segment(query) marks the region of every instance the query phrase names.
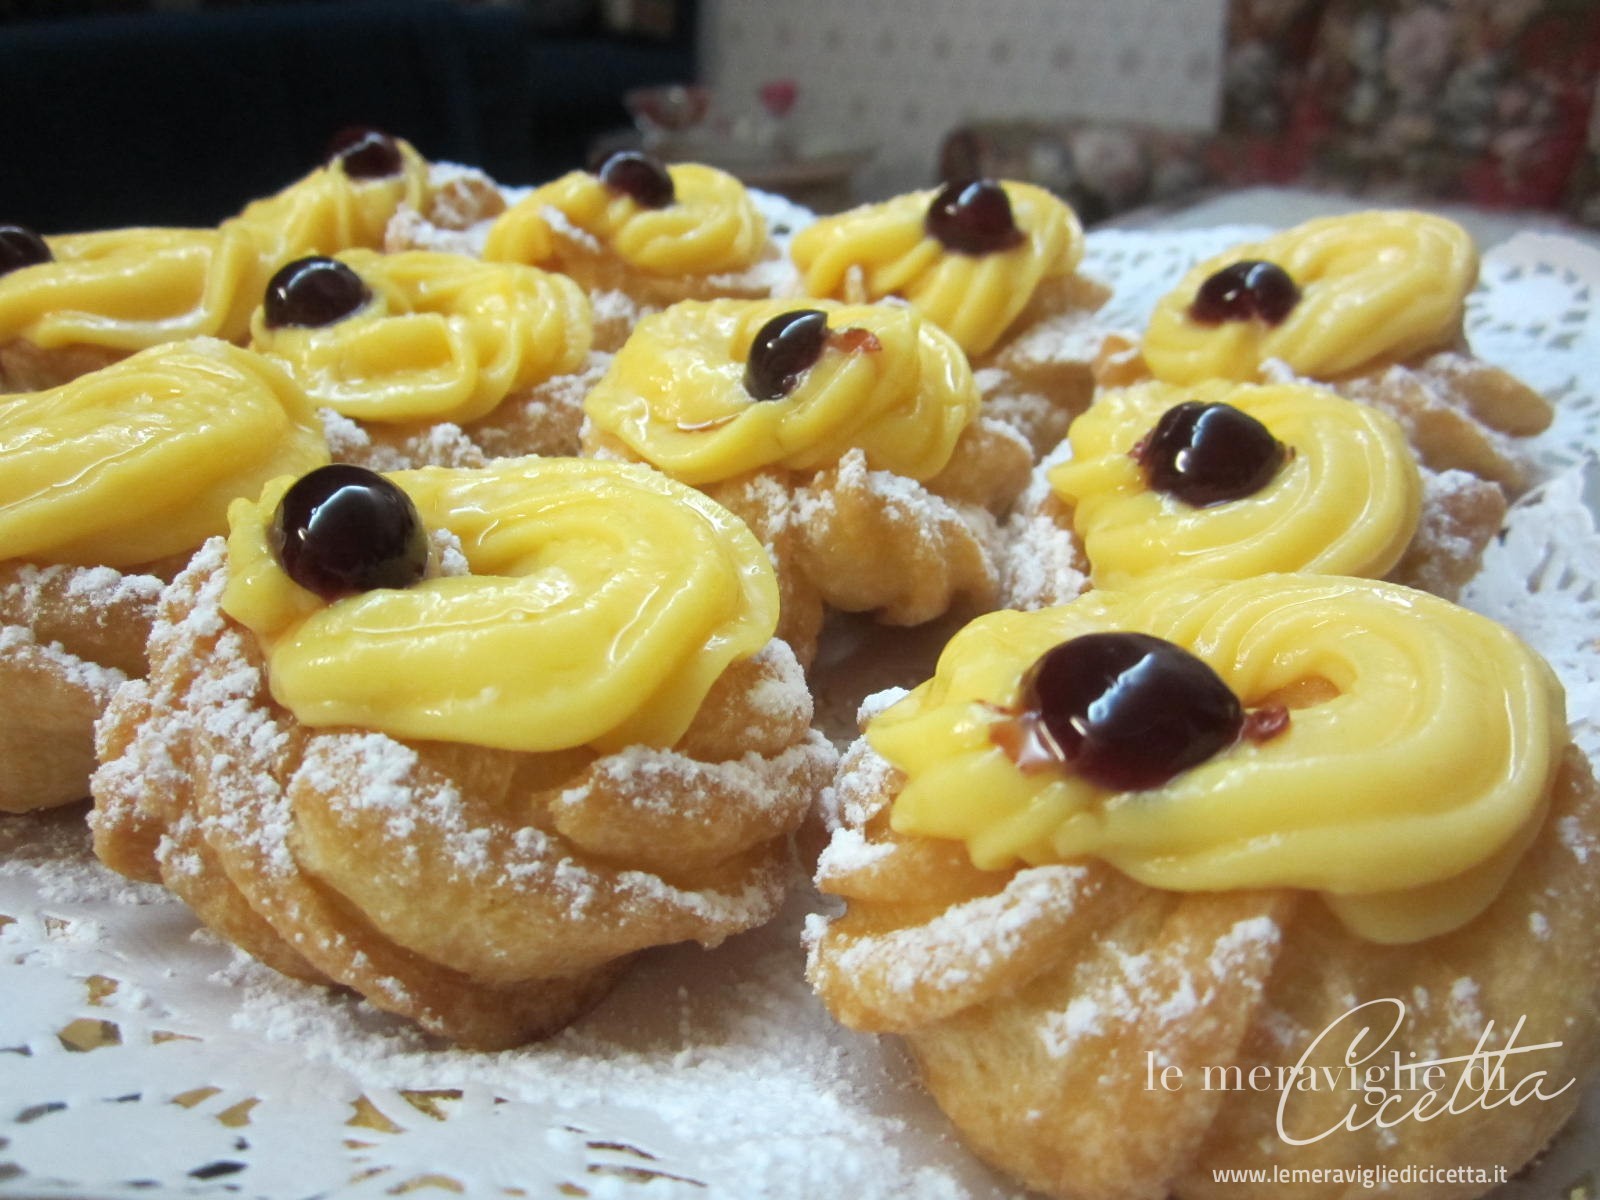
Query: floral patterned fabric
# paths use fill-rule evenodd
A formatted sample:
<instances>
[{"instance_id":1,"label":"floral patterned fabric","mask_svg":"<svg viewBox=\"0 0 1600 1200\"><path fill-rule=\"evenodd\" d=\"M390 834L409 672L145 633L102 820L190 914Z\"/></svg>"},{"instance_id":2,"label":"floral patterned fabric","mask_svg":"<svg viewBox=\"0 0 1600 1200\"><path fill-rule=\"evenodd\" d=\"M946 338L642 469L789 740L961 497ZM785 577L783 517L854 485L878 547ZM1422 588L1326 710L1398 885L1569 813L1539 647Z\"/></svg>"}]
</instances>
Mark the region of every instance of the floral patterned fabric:
<instances>
[{"instance_id":1,"label":"floral patterned fabric","mask_svg":"<svg viewBox=\"0 0 1600 1200\"><path fill-rule=\"evenodd\" d=\"M945 177L983 174L1036 181L1064 195L1091 222L1138 204L1170 200L1206 185L1299 184L1394 200L1441 198L1488 207L1557 210L1600 226L1600 4L1593 0L1234 0L1229 8L1219 128L1208 136L1089 121L991 122L963 126L947 139L940 166Z\"/></svg>"},{"instance_id":2,"label":"floral patterned fabric","mask_svg":"<svg viewBox=\"0 0 1600 1200\"><path fill-rule=\"evenodd\" d=\"M1317 46L1296 106L1291 137L1311 149L1311 171L1351 191L1402 191L1495 207L1555 208L1562 202L1582 153L1600 59L1600 8L1590 0L1475 0L1390 2L1375 0L1336 0L1322 17Z\"/></svg>"}]
</instances>

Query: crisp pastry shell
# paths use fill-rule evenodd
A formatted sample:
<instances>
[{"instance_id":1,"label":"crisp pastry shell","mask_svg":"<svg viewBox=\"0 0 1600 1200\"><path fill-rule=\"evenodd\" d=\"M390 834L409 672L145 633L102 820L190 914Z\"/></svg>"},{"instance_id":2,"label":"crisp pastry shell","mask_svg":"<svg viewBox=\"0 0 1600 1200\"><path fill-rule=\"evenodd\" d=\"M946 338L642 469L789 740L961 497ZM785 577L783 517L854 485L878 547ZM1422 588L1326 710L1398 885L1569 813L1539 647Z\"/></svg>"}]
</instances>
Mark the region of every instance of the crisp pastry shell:
<instances>
[{"instance_id":1,"label":"crisp pastry shell","mask_svg":"<svg viewBox=\"0 0 1600 1200\"><path fill-rule=\"evenodd\" d=\"M1423 464L1434 471L1465 470L1501 487L1513 498L1532 483L1532 467L1522 441L1548 429L1555 412L1545 397L1507 371L1475 357L1459 334L1453 345L1410 361L1379 363L1338 379L1302 379L1283 363L1271 359L1260 369L1263 381L1314 383L1385 411L1399 422ZM1103 338L1092 368L1099 387L1122 387L1152 378L1135 340L1120 333Z\"/></svg>"},{"instance_id":2,"label":"crisp pastry shell","mask_svg":"<svg viewBox=\"0 0 1600 1200\"><path fill-rule=\"evenodd\" d=\"M567 457L579 454L584 397L610 363L610 354L592 352L578 371L553 377L507 396L495 409L479 419L461 425L453 422L359 422L327 409L319 410L333 460L382 472L431 466L465 469L480 467L494 459L533 455Z\"/></svg>"},{"instance_id":3,"label":"crisp pastry shell","mask_svg":"<svg viewBox=\"0 0 1600 1200\"><path fill-rule=\"evenodd\" d=\"M556 1031L600 997L631 954L652 945L693 939L709 945L771 917L792 880L790 838L834 764L833 750L810 727L810 701L791 653L779 642L724 672L675 749L535 755L433 742L404 743L369 731L305 728L271 700L254 638L219 611L226 550L214 538L166 591L149 650L151 674L119 689L99 727L92 824L96 854L126 876L165 883L217 932L288 975L352 988L373 1003L467 1047L508 1047Z\"/></svg>"},{"instance_id":4,"label":"crisp pastry shell","mask_svg":"<svg viewBox=\"0 0 1600 1200\"><path fill-rule=\"evenodd\" d=\"M960 844L897 836L888 827L888 810L902 777L860 740L847 752L835 792L834 838L820 860L819 886L847 902L844 914L809 928L808 977L831 1012L850 1028L902 1035L935 1098L979 1156L1045 1193L1074 1200L1156 1200L1161 1197L1279 1197L1282 1183L1217 1182L1214 1169L1404 1167L1430 1163L1516 1170L1538 1153L1573 1110L1600 1057L1600 881L1585 860L1600 849L1600 794L1584 757L1570 749L1554 783L1548 816L1514 875L1491 907L1468 926L1418 944L1388 947L1357 940L1312 894L1288 890L1184 895L1148 888L1095 861L993 873L974 869ZM1544 1069L1549 1092L1574 1079L1555 1099L1361 1128L1292 1148L1276 1134L1278 1091L1204 1089L1204 1071L1295 1065L1311 1038L1361 1003L1390 997L1409 1006L1400 1059L1470 1054L1493 1017L1492 1047L1520 1017L1519 1046L1556 1041L1510 1078ZM1334 1129L1360 1092L1295 1091L1286 1127L1297 1133ZM1397 1184L1389 1195L1442 1200L1480 1194L1481 1184ZM1360 1191L1348 1183L1294 1184L1297 1197L1343 1197ZM1181 1090L1148 1086L1151 1063L1178 1068ZM1348 1036L1309 1065L1341 1067Z\"/></svg>"},{"instance_id":5,"label":"crisp pastry shell","mask_svg":"<svg viewBox=\"0 0 1600 1200\"><path fill-rule=\"evenodd\" d=\"M94 766L93 727L120 682L145 673L144 651L163 581L156 572L172 573L172 564L156 564L144 571L121 572L110 568L12 562L0 563L0 812L24 812L84 801Z\"/></svg>"},{"instance_id":6,"label":"crisp pastry shell","mask_svg":"<svg viewBox=\"0 0 1600 1200\"><path fill-rule=\"evenodd\" d=\"M1509 506L1501 486L1460 468L1441 471L1422 468L1422 506L1417 529L1386 579L1454 601L1478 572L1485 549L1501 531ZM1004 607L1033 610L1067 602L1089 587L1090 565L1080 538L1073 532L1071 507L1057 495L1040 472L1001 527L1001 596Z\"/></svg>"},{"instance_id":7,"label":"crisp pastry shell","mask_svg":"<svg viewBox=\"0 0 1600 1200\"><path fill-rule=\"evenodd\" d=\"M999 519L1025 486L1033 460L1026 445L1007 425L980 415L963 431L944 470L925 482L870 468L863 450L848 450L837 463L811 473L771 467L702 486L701 490L742 519L763 543L774 563L780 587L779 636L791 645L803 665L813 662L826 610L871 612L890 625L919 625L953 610L974 615L997 605L1000 581ZM590 424L584 428L584 452L595 457L633 459L627 445Z\"/></svg>"}]
</instances>

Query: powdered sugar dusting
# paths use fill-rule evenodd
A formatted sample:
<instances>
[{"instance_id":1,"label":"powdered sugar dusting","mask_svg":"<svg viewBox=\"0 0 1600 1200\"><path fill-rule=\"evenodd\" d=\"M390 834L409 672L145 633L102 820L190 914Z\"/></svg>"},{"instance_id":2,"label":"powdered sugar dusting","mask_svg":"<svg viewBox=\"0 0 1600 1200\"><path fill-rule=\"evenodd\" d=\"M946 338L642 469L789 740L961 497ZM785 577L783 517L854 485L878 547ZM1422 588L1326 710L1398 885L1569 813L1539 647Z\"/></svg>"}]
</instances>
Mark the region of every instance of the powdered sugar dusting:
<instances>
[{"instance_id":1,"label":"powdered sugar dusting","mask_svg":"<svg viewBox=\"0 0 1600 1200\"><path fill-rule=\"evenodd\" d=\"M1058 920L1075 909L1090 875L1083 867L1055 865L1023 869L1010 879L1002 892L949 907L921 926L893 929L880 935L864 936L829 951L829 969L846 977L859 977L870 972L882 990L907 1002L915 993L928 989L938 992L957 992L1014 955L1021 941L1037 925Z\"/></svg>"},{"instance_id":2,"label":"powdered sugar dusting","mask_svg":"<svg viewBox=\"0 0 1600 1200\"><path fill-rule=\"evenodd\" d=\"M30 630L17 626L0 626L0 658L13 659L29 653L39 665L71 688L88 695L102 707L126 677L121 671L79 658L67 651L58 643L40 643Z\"/></svg>"},{"instance_id":3,"label":"powdered sugar dusting","mask_svg":"<svg viewBox=\"0 0 1600 1200\"><path fill-rule=\"evenodd\" d=\"M0 915L11 987L0 1015L0 1044L33 1047L0 1081L13 1106L67 1102L66 1110L8 1128L10 1161L26 1164L37 1139L57 1121L94 1119L106 1150L160 1131L143 1150L177 1188L200 1186L185 1176L224 1106L256 1097L237 1181L254 1195L375 1190L433 1173L461 1181L467 1194L489 1194L507 1180L542 1195L568 1181L597 1195L757 1196L777 1200L839 1194L866 1200L998 1200L1018 1193L962 1150L894 1044L838 1030L802 981L801 930L823 902L802 890L769 928L731 939L713 954L692 945L649 952L614 994L573 1028L548 1042L499 1055L446 1051L350 997L292 982L192 931L184 911L157 889L124 883L87 859L76 814L70 826L51 827L51 818L0 821ZM1509 536L1495 547L1467 599L1509 623L1554 660L1567 689L1579 741L1595 757L1594 726L1584 721L1597 672L1593 528L1571 523L1583 513L1581 477L1511 517ZM1577 258L1570 242L1485 267L1492 283L1516 267L1517 281L1492 289L1474 319L1545 378L1573 378L1573 411L1591 413L1592 337L1574 350L1548 346L1569 303L1561 281ZM1233 231L1154 235L1109 231L1089 234L1089 261L1097 275L1118 282L1114 313L1133 324L1188 262L1245 239ZM1582 1116L1577 1134L1514 1188L1557 1194L1593 1160L1592 1120ZM55 1049L63 1013L124 1021L124 1045L75 1056ZM118 975L129 994L156 998L160 1023L129 1006L84 1007L83 978L96 971ZM98 940L49 941L34 913L96 921ZM359 1130L357 1151L346 1146L355 1099L366 1094L393 1122L392 1131ZM68 1184L81 1193L108 1190L130 1176L95 1175L103 1155L80 1155ZM80 1098L124 1077L151 1099L89 1108ZM400 1097L397 1088L460 1090L428 1116ZM193 1110L165 1102L201 1080L225 1091ZM1087 1036L1091 1013L1062 1008L1060 1032ZM1269 1033L1289 1046L1309 1034L1268 1013ZM652 1158L598 1150L583 1158L585 1141L636 1146ZM697 1182L623 1177L618 1164ZM1566 850L1584 858L1597 850L1571 829ZM152 1027L202 1039L151 1044ZM1562 449L1576 462L1595 441L1588 434ZM1523 327L1549 313L1549 336L1536 340ZM54 854L41 827L72 829ZM543 1175L575 1145L571 1173ZM81 1077L93 1084L69 1096L60 1080Z\"/></svg>"}]
</instances>

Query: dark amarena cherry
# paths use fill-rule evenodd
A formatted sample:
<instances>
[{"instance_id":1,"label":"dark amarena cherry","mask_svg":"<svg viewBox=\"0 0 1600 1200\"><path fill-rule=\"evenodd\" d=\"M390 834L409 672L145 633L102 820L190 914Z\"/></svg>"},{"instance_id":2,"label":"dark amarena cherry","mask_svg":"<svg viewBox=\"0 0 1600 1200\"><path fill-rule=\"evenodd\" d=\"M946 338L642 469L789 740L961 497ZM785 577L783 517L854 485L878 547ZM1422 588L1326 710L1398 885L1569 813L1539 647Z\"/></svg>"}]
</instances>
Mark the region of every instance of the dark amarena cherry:
<instances>
[{"instance_id":1,"label":"dark amarena cherry","mask_svg":"<svg viewBox=\"0 0 1600 1200\"><path fill-rule=\"evenodd\" d=\"M371 179L384 178L400 174L404 166L404 159L398 144L392 137L376 129L363 126L351 126L342 130L331 140L325 159L329 166L340 163L348 176L357 179Z\"/></svg>"},{"instance_id":2,"label":"dark amarena cherry","mask_svg":"<svg viewBox=\"0 0 1600 1200\"><path fill-rule=\"evenodd\" d=\"M1236 742L1244 724L1244 712L1239 700L1209 665L1177 645L1149 635L1122 631L1083 635L1054 646L1031 667L1022 683L1021 706L1035 717L1067 768L1100 786L1120 791L1156 788Z\"/></svg>"},{"instance_id":3,"label":"dark amarena cherry","mask_svg":"<svg viewBox=\"0 0 1600 1200\"><path fill-rule=\"evenodd\" d=\"M672 204L676 198L673 181L664 164L652 156L639 151L619 151L606 158L595 173L609 187L629 196L642 206L649 208L663 208Z\"/></svg>"},{"instance_id":4,"label":"dark amarena cherry","mask_svg":"<svg viewBox=\"0 0 1600 1200\"><path fill-rule=\"evenodd\" d=\"M18 269L54 260L53 254L42 236L30 228L17 224L5 223L0 225L0 276Z\"/></svg>"},{"instance_id":5,"label":"dark amarena cherry","mask_svg":"<svg viewBox=\"0 0 1600 1200\"><path fill-rule=\"evenodd\" d=\"M1009 198L1000 183L989 179L949 182L937 194L930 205L925 220L926 231L949 249L960 253L980 255L1006 250L1021 244L1026 237L1016 225Z\"/></svg>"},{"instance_id":6,"label":"dark amarena cherry","mask_svg":"<svg viewBox=\"0 0 1600 1200\"><path fill-rule=\"evenodd\" d=\"M801 309L779 314L766 322L756 334L749 353L744 378L745 389L752 398L761 401L782 399L793 391L801 375L820 358L829 336L826 313L813 309Z\"/></svg>"},{"instance_id":7,"label":"dark amarena cherry","mask_svg":"<svg viewBox=\"0 0 1600 1200\"><path fill-rule=\"evenodd\" d=\"M371 292L357 273L344 263L323 256L310 256L290 262L276 272L267 285L264 300L264 317L268 327L320 327L332 324L356 312L371 300Z\"/></svg>"},{"instance_id":8,"label":"dark amarena cherry","mask_svg":"<svg viewBox=\"0 0 1600 1200\"><path fill-rule=\"evenodd\" d=\"M311 471L288 489L274 514L268 533L269 546L284 571L297 583L327 599L378 588L403 588L420 580L425 572L428 550L426 533L410 497L392 482L365 468L335 463Z\"/></svg>"},{"instance_id":9,"label":"dark amarena cherry","mask_svg":"<svg viewBox=\"0 0 1600 1200\"><path fill-rule=\"evenodd\" d=\"M1287 448L1257 419L1228 404L1187 401L1168 410L1134 452L1151 488L1197 508L1237 500L1254 494L1269 484L1287 458Z\"/></svg>"},{"instance_id":10,"label":"dark amarena cherry","mask_svg":"<svg viewBox=\"0 0 1600 1200\"><path fill-rule=\"evenodd\" d=\"M1233 321L1258 319L1270 325L1281 324L1299 301L1301 294L1297 285L1284 269L1273 263L1260 260L1242 260L1216 271L1202 283L1189 307L1189 316L1198 323L1212 325Z\"/></svg>"}]
</instances>

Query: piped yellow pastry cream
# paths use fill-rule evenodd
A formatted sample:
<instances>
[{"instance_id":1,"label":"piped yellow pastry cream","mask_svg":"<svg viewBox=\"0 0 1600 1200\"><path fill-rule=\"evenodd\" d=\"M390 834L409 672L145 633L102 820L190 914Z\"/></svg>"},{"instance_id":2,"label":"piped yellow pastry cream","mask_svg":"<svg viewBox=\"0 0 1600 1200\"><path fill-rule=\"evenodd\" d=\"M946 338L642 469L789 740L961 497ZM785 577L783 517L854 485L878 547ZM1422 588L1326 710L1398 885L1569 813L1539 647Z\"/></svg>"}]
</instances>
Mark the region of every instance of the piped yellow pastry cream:
<instances>
[{"instance_id":1,"label":"piped yellow pastry cream","mask_svg":"<svg viewBox=\"0 0 1600 1200\"><path fill-rule=\"evenodd\" d=\"M416 151L401 140L385 139L377 160L339 155L273 196L257 200L215 228L140 227L47 237L49 259L0 276L0 345L20 339L46 350L88 344L126 353L161 343L205 335L242 343L268 278L287 260L302 255L331 253L353 247L381 247L387 223L402 203L420 206L426 199L428 166Z\"/></svg>"},{"instance_id":2,"label":"piped yellow pastry cream","mask_svg":"<svg viewBox=\"0 0 1600 1200\"><path fill-rule=\"evenodd\" d=\"M140 565L193 548L226 528L227 504L286 472L302 472L329 461L317 415L285 374L257 354L209 338L146 350L49 391L0 396L0 559L122 567Z\"/></svg>"},{"instance_id":3,"label":"piped yellow pastry cream","mask_svg":"<svg viewBox=\"0 0 1600 1200\"><path fill-rule=\"evenodd\" d=\"M892 808L891 826L905 835L962 840L981 869L1098 858L1151 887L1182 892L1294 887L1318 892L1353 933L1384 944L1415 941L1463 925L1490 904L1544 815L1550 785L1568 739L1561 687L1545 662L1499 624L1425 593L1377 581L1303 575L1271 575L1235 582L1169 581L1126 592L1095 591L1057 608L982 616L951 640L932 679L869 722L867 741L907 778Z\"/></svg>"},{"instance_id":4,"label":"piped yellow pastry cream","mask_svg":"<svg viewBox=\"0 0 1600 1200\"><path fill-rule=\"evenodd\" d=\"M276 266L298 255L331 254L350 248L382 248L388 223L402 206L425 209L429 195L429 163L407 142L370 131L351 131L355 139L335 148L326 163L274 195L251 202L236 216L223 223L223 229L248 230Z\"/></svg>"},{"instance_id":5,"label":"piped yellow pastry cream","mask_svg":"<svg viewBox=\"0 0 1600 1200\"><path fill-rule=\"evenodd\" d=\"M1155 307L1141 346L1144 359L1154 377L1181 385L1211 379L1256 380L1267 360L1279 360L1300 376L1329 381L1454 347L1460 341L1466 297L1476 284L1480 260L1468 231L1446 218L1415 211L1389 210L1315 219L1253 243L1241 245L1195 266Z\"/></svg>"},{"instance_id":6,"label":"piped yellow pastry cream","mask_svg":"<svg viewBox=\"0 0 1600 1200\"><path fill-rule=\"evenodd\" d=\"M883 203L864 206L816 221L796 234L790 249L807 295L859 302L897 296L909 301L954 338L968 354L978 356L992 349L1033 300L1042 283L1072 275L1083 256L1082 226L1069 206L1043 188L1021 182L986 180L905 194Z\"/></svg>"},{"instance_id":7,"label":"piped yellow pastry cream","mask_svg":"<svg viewBox=\"0 0 1600 1200\"><path fill-rule=\"evenodd\" d=\"M560 266L560 241L554 221L577 229L633 270L660 276L701 276L745 271L762 258L767 246L767 224L742 183L732 175L707 165L688 163L664 166L642 154L613 156L598 172L573 171L535 190L498 217L489 231L483 257L488 260L526 263L537 266Z\"/></svg>"},{"instance_id":8,"label":"piped yellow pastry cream","mask_svg":"<svg viewBox=\"0 0 1600 1200\"><path fill-rule=\"evenodd\" d=\"M1254 385L1212 381L1188 387L1149 383L1103 392L1069 429L1070 458L1047 472L1052 489L1071 510L1072 527L1083 544L1095 586L1117 588L1160 575L1224 579L1293 571L1381 578L1396 566L1417 530L1422 501L1422 478L1404 433L1393 417L1319 387L1297 384Z\"/></svg>"},{"instance_id":9,"label":"piped yellow pastry cream","mask_svg":"<svg viewBox=\"0 0 1600 1200\"><path fill-rule=\"evenodd\" d=\"M459 545L466 572L429 567L407 586L380 586L339 595L310 589L290 576L273 542L294 478L274 480L257 499L231 507L224 611L254 632L265 656L272 696L308 727L350 726L407 737L529 751L673 744L687 728L710 687L729 664L761 650L777 626L778 592L769 557L745 526L716 503L644 466L579 459L506 459L478 470L427 468L378 476L346 466L354 492L397 491L410 501L422 530L449 534Z\"/></svg>"},{"instance_id":10,"label":"piped yellow pastry cream","mask_svg":"<svg viewBox=\"0 0 1600 1200\"><path fill-rule=\"evenodd\" d=\"M510 395L580 367L593 342L590 303L581 288L567 278L518 264L486 263L454 254L418 250L384 254L357 248L332 258L317 256L294 260L274 277L267 301L252 317L251 347L281 362L312 401L354 419L373 422L470 421L488 414ZM300 293L326 295L338 289L345 300L330 309L296 303Z\"/></svg>"},{"instance_id":11,"label":"piped yellow pastry cream","mask_svg":"<svg viewBox=\"0 0 1600 1200\"><path fill-rule=\"evenodd\" d=\"M585 401L585 413L596 430L621 442L631 454L690 484L706 484L774 466L804 471L832 465L849 449L863 449L868 466L923 481L946 466L961 432L977 414L980 397L969 365L955 342L905 304L843 305L825 301L723 299L706 302L684 301L642 319Z\"/></svg>"}]
</instances>

